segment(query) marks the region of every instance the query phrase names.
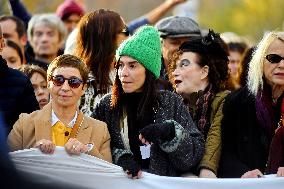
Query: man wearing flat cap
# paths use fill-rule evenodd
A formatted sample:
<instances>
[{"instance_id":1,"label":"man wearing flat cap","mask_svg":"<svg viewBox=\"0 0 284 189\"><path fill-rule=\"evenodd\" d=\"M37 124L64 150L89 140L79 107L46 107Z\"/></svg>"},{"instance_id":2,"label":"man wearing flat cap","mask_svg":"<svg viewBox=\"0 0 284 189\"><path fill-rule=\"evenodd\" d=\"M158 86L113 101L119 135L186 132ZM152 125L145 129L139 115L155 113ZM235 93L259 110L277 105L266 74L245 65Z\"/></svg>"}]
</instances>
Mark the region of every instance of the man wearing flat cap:
<instances>
[{"instance_id":1,"label":"man wearing flat cap","mask_svg":"<svg viewBox=\"0 0 284 189\"><path fill-rule=\"evenodd\" d=\"M175 50L178 50L179 46L184 42L189 40L193 38L200 37L201 35L200 27L199 26L195 21L188 17L176 16L171 16L160 20L155 26L158 30L160 32L160 36L162 40L162 66L160 80L160 89L172 90L172 88L169 82L168 83L167 66L168 68L170 58Z\"/></svg>"}]
</instances>

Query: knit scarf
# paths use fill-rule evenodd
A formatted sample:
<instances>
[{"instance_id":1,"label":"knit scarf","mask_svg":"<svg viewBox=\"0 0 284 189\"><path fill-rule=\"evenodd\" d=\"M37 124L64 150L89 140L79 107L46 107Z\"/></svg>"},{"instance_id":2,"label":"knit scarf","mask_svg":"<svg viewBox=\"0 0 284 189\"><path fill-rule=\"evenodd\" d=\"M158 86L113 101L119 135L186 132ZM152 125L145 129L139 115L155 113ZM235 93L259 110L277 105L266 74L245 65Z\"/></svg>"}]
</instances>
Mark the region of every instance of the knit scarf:
<instances>
[{"instance_id":1,"label":"knit scarf","mask_svg":"<svg viewBox=\"0 0 284 189\"><path fill-rule=\"evenodd\" d=\"M140 146L142 146L142 144L140 140L139 139L139 134L140 130L144 128L148 124L152 123L153 119L153 112L149 111L143 115L143 118L141 117L139 112L139 108L143 94L141 93L132 93L128 94L124 94L122 99L124 104L127 116L128 138L130 149L134 156L134 158L140 165L143 169L148 169L149 167L149 159L143 160L140 151Z\"/></svg>"},{"instance_id":2,"label":"knit scarf","mask_svg":"<svg viewBox=\"0 0 284 189\"><path fill-rule=\"evenodd\" d=\"M188 100L185 100L185 102L188 106L190 114L191 112L192 117L198 128L203 134L206 139L209 129L210 125L209 120L210 122L209 117L211 109L210 106L215 95L212 89L212 85L210 85L203 91L199 91L195 93L193 93L189 96Z\"/></svg>"}]
</instances>

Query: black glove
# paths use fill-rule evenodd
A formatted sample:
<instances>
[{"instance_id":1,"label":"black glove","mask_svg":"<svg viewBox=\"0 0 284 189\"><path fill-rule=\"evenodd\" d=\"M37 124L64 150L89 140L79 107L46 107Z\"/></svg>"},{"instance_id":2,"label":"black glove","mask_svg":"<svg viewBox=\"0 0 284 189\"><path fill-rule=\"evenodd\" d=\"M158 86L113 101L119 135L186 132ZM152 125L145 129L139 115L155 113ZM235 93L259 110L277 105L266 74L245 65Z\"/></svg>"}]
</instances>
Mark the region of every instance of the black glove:
<instances>
[{"instance_id":1,"label":"black glove","mask_svg":"<svg viewBox=\"0 0 284 189\"><path fill-rule=\"evenodd\" d=\"M138 172L141 170L139 165L138 164L134 159L132 155L126 154L124 155L122 155L118 160L117 164L122 167L124 171L127 171L127 174L132 176L133 177L138 176Z\"/></svg>"},{"instance_id":2,"label":"black glove","mask_svg":"<svg viewBox=\"0 0 284 189\"><path fill-rule=\"evenodd\" d=\"M172 140L175 136L175 127L173 123L171 122L163 122L165 123L161 123L151 124L145 127L141 130L140 129L140 133L148 142L157 143L158 143L162 141L168 141Z\"/></svg>"}]
</instances>

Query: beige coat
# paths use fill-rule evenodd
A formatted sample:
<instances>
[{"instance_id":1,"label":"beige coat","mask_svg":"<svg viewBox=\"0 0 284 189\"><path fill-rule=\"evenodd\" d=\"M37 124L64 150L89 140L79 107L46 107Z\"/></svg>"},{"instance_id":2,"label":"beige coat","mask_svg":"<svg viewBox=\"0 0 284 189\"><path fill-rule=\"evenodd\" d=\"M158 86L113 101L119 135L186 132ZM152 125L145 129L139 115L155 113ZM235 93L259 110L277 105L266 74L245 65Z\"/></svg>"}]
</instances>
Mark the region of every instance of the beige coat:
<instances>
[{"instance_id":1,"label":"beige coat","mask_svg":"<svg viewBox=\"0 0 284 189\"><path fill-rule=\"evenodd\" d=\"M36 144L36 142L42 139L52 140L51 133L51 114L51 103L49 103L41 110L35 111L30 114L21 114L18 119L8 137L8 143L10 147L11 151L13 151L31 148ZM112 163L110 147L110 136L107 127L106 123L94 119L86 116L85 116L82 124L78 131L77 138L81 143L85 144L89 143L93 143L94 145L93 149L87 154L89 154Z\"/></svg>"}]
</instances>

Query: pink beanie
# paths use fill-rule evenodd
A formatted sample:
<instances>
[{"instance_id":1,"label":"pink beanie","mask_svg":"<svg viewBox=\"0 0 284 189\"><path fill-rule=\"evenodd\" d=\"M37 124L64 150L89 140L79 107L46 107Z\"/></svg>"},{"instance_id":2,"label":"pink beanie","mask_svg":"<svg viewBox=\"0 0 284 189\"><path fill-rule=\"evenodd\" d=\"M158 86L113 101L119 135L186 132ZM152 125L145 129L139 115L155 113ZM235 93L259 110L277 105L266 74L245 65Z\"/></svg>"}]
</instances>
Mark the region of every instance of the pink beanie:
<instances>
[{"instance_id":1,"label":"pink beanie","mask_svg":"<svg viewBox=\"0 0 284 189\"><path fill-rule=\"evenodd\" d=\"M61 4L59 5L56 11L56 15L60 17L59 18L63 19L65 17L63 16L69 15L74 13L80 15L81 17L84 13L84 9L78 4L73 0L66 0Z\"/></svg>"}]
</instances>

